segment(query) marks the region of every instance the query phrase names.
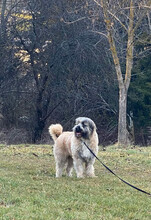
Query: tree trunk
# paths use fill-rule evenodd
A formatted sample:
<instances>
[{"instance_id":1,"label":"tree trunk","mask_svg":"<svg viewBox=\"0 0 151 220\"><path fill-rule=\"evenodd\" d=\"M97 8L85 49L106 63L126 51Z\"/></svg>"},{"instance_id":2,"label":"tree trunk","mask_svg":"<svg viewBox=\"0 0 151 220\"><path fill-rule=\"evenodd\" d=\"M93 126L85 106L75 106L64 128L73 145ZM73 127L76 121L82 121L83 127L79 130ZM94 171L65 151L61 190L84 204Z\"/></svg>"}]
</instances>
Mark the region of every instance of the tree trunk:
<instances>
[{"instance_id":1,"label":"tree trunk","mask_svg":"<svg viewBox=\"0 0 151 220\"><path fill-rule=\"evenodd\" d=\"M6 42L6 23L5 18L6 4L7 1L5 0L2 1L1 15L0 20L1 18L0 25L0 33L1 39L3 43Z\"/></svg>"},{"instance_id":2,"label":"tree trunk","mask_svg":"<svg viewBox=\"0 0 151 220\"><path fill-rule=\"evenodd\" d=\"M40 142L41 140L42 135L45 125L45 121L41 121L40 117L39 119L39 114L37 115L37 119L36 123L37 123L34 129L33 139L33 143Z\"/></svg>"},{"instance_id":3,"label":"tree trunk","mask_svg":"<svg viewBox=\"0 0 151 220\"><path fill-rule=\"evenodd\" d=\"M103 10L104 16L104 20L106 24L107 34L108 39L115 67L119 86L119 111L118 132L118 144L123 146L127 146L129 143L128 133L127 128L127 122L126 118L127 114L127 97L128 89L130 84L131 76L131 72L133 64L133 59L134 33L134 29L133 25L134 21L134 13L133 0L130 1L130 8L129 21L128 30L126 27L119 19L117 20L127 32L128 36L127 42L126 61L126 70L125 77L123 77L121 69L121 67L118 55L114 38L113 30L114 22L110 16L110 11L109 13L107 1L103 0L101 2L101 3Z\"/></svg>"},{"instance_id":4,"label":"tree trunk","mask_svg":"<svg viewBox=\"0 0 151 220\"><path fill-rule=\"evenodd\" d=\"M128 144L128 135L126 119L127 111L127 90L123 84L123 87L119 89L119 113L118 130L118 143L119 145L123 145L127 146Z\"/></svg>"},{"instance_id":5,"label":"tree trunk","mask_svg":"<svg viewBox=\"0 0 151 220\"><path fill-rule=\"evenodd\" d=\"M46 120L42 120L43 115L42 102L42 93L39 93L38 96L36 103L36 116L35 125L33 137L33 142L36 143L36 142L41 140L41 138L45 125Z\"/></svg>"}]
</instances>

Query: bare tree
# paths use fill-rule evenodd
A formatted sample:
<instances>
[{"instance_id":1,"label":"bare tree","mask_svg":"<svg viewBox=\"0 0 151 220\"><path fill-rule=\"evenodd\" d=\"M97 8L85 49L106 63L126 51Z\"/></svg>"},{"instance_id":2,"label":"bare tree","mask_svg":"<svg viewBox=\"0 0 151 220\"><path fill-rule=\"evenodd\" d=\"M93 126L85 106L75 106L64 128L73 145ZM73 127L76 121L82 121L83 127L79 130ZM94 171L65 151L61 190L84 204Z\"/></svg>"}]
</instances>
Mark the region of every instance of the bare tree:
<instances>
[{"instance_id":1,"label":"bare tree","mask_svg":"<svg viewBox=\"0 0 151 220\"><path fill-rule=\"evenodd\" d=\"M125 106L127 99L127 93L130 82L132 66L135 39L139 37L136 33L142 30L141 19L148 29L150 25L150 14L148 1L135 1L130 8L130 1L122 0L108 1L84 0L73 1L65 0L61 1L49 0L17 0L9 1L1 0L0 29L0 40L1 44L0 59L0 65L1 69L0 78L0 90L2 102L0 100L0 111L6 120L5 124L7 129L22 129L26 131L25 139L30 136L27 141L41 141L48 133L47 129L50 123L61 122L65 127L65 129L71 128L72 121L79 115L84 115L94 118L98 124L98 129L100 133L100 140L104 139L111 143L116 141L117 127L118 85L119 83L121 94L121 98L125 97L121 103ZM115 79L114 62L118 74L119 80ZM110 53L108 40L110 39L111 54ZM133 14L132 19L128 18ZM112 55L115 58L113 63ZM127 39L130 40L128 45Z\"/></svg>"},{"instance_id":2,"label":"bare tree","mask_svg":"<svg viewBox=\"0 0 151 220\"><path fill-rule=\"evenodd\" d=\"M94 0L97 5L102 8L104 16L104 21L106 26L107 36L115 67L118 82L119 90L119 109L118 132L118 144L121 145L127 146L129 143L127 127L127 96L131 78L132 66L133 68L134 47L136 36L137 31L140 32L140 26L143 19L147 14L147 8L151 6L151 1L147 1L147 3L144 1L133 1L135 0L119 1L101 0L101 2ZM122 35L123 32L123 44L121 44L123 49L121 55L121 52L118 44L121 40L117 37ZM122 61L125 60L125 66L123 69L121 59ZM124 58L123 60L123 56L124 54Z\"/></svg>"}]
</instances>

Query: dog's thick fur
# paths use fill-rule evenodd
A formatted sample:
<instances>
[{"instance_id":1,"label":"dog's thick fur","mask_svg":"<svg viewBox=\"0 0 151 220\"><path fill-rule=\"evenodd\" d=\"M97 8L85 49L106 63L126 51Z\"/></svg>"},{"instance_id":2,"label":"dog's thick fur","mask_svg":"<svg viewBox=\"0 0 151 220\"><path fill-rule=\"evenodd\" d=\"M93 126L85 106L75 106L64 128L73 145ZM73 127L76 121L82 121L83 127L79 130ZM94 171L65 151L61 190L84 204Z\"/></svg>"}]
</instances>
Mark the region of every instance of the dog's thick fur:
<instances>
[{"instance_id":1,"label":"dog's thick fur","mask_svg":"<svg viewBox=\"0 0 151 220\"><path fill-rule=\"evenodd\" d=\"M66 166L67 175L72 177L72 174L73 164L77 175L77 177L81 178L84 177L84 172L87 176L91 177L95 177L94 171L94 167L93 167L95 160L94 156L91 153L86 147L82 141L84 141L93 151L96 155L98 152L98 136L96 130L96 126L94 122L90 119L85 117L80 117L76 119L76 123L73 129L73 132L63 132L63 127L59 124L52 124L49 128L49 132L55 143L54 146L54 154L56 165L56 177L61 177L62 175L63 170ZM85 168L84 166L85 163Z\"/></svg>"}]
</instances>

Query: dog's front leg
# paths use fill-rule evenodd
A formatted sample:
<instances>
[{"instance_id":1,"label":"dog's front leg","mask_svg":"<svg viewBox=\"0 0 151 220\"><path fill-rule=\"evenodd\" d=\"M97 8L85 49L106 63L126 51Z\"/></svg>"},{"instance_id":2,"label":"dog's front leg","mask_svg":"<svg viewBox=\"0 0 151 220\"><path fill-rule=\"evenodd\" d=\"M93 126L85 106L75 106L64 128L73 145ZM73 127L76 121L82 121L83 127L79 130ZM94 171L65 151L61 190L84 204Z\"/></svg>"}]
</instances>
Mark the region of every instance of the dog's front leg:
<instances>
[{"instance_id":1,"label":"dog's front leg","mask_svg":"<svg viewBox=\"0 0 151 220\"><path fill-rule=\"evenodd\" d=\"M95 177L94 168L93 163L95 162L90 161L92 162L86 163L86 175L89 177Z\"/></svg>"},{"instance_id":2,"label":"dog's front leg","mask_svg":"<svg viewBox=\"0 0 151 220\"><path fill-rule=\"evenodd\" d=\"M76 158L75 160L74 158L74 167L78 178L83 178L84 176L84 172L83 163L81 159Z\"/></svg>"}]
</instances>

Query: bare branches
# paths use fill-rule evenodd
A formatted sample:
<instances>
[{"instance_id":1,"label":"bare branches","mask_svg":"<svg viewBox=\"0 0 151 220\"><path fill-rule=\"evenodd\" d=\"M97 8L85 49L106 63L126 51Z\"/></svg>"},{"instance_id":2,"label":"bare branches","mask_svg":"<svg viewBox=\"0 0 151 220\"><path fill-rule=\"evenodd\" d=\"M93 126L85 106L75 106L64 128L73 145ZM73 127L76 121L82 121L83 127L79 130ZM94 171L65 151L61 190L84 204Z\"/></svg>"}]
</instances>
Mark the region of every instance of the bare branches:
<instances>
[{"instance_id":1,"label":"bare branches","mask_svg":"<svg viewBox=\"0 0 151 220\"><path fill-rule=\"evenodd\" d=\"M120 24L126 31L128 31L126 27L121 21L118 17L108 10L108 13L114 17Z\"/></svg>"},{"instance_id":2,"label":"bare branches","mask_svg":"<svg viewBox=\"0 0 151 220\"><path fill-rule=\"evenodd\" d=\"M135 33L138 27L139 27L141 23L143 18L144 18L147 13L147 11L146 11L142 12L142 13L139 18L136 24L135 23L134 31Z\"/></svg>"},{"instance_id":3,"label":"bare branches","mask_svg":"<svg viewBox=\"0 0 151 220\"><path fill-rule=\"evenodd\" d=\"M101 5L98 1L94 0L93 0L98 6L102 7L102 3Z\"/></svg>"},{"instance_id":4,"label":"bare branches","mask_svg":"<svg viewBox=\"0 0 151 220\"><path fill-rule=\"evenodd\" d=\"M106 23L106 28L108 35L108 40L114 63L119 87L119 111L118 132L118 143L122 145L127 145L129 142L127 133L127 122L126 118L127 112L127 96L128 90L130 83L133 64L133 60L134 38L134 34L137 29L140 25L147 11L145 10L142 14L138 13L138 17L136 17L136 12L135 14L136 7L134 7L133 0L128 1L130 4L128 8L129 8L129 12L125 13L127 14L127 21L122 21L122 18L120 12L118 18L115 14L117 10L113 14L112 9L114 12L114 6L116 5L111 5L106 2L105 0L101 0L101 6L103 10L105 25ZM117 46L115 43L115 38L116 40L114 33L118 32L119 36L120 36L121 29L113 22L118 22L127 33L127 39L125 42L125 44L127 40L127 43L125 47L126 49L125 58L126 56L126 61L124 69L125 70L125 74L122 73L122 66L120 62L120 57L118 53L117 52ZM120 1L119 3L119 9L120 11L122 7L120 5ZM127 24L128 28L126 28L125 24L123 24L127 22ZM139 10L139 6L137 9Z\"/></svg>"},{"instance_id":5,"label":"bare branches","mask_svg":"<svg viewBox=\"0 0 151 220\"><path fill-rule=\"evenodd\" d=\"M104 36L106 38L108 38L107 35L102 32L98 31L95 31L91 30L90 32L98 34Z\"/></svg>"},{"instance_id":6,"label":"bare branches","mask_svg":"<svg viewBox=\"0 0 151 220\"><path fill-rule=\"evenodd\" d=\"M109 10L107 10L107 13L111 15L113 18L114 16L114 20L115 18L126 31L127 31L127 28L126 27L118 17ZM101 3L99 3L95 0L94 1L95 3L102 8L103 8L103 3L99 4Z\"/></svg>"},{"instance_id":7,"label":"bare branches","mask_svg":"<svg viewBox=\"0 0 151 220\"><path fill-rule=\"evenodd\" d=\"M151 5L147 6L148 5L141 5L141 8L147 9L151 9ZM150 4L151 4L151 3L150 2Z\"/></svg>"},{"instance_id":8,"label":"bare branches","mask_svg":"<svg viewBox=\"0 0 151 220\"><path fill-rule=\"evenodd\" d=\"M61 20L62 21L66 24L74 24L75 23L83 20L87 18L86 17L82 17L73 21L65 21L62 17Z\"/></svg>"}]
</instances>

